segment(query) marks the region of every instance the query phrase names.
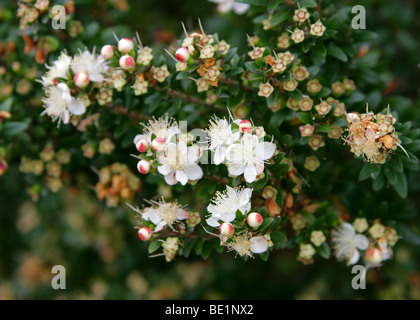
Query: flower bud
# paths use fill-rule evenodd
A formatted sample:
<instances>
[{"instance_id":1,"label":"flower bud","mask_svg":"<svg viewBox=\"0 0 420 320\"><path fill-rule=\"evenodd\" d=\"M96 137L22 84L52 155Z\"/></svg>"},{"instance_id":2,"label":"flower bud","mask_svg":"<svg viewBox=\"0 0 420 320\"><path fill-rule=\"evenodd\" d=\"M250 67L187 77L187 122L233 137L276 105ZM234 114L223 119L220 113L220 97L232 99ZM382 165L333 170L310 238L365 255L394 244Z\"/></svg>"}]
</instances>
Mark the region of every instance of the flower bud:
<instances>
[{"instance_id":1,"label":"flower bud","mask_svg":"<svg viewBox=\"0 0 420 320\"><path fill-rule=\"evenodd\" d=\"M380 249L376 248L370 248L366 251L365 258L368 262L376 264L376 263L380 263L382 260L382 253Z\"/></svg>"},{"instance_id":2,"label":"flower bud","mask_svg":"<svg viewBox=\"0 0 420 320\"><path fill-rule=\"evenodd\" d=\"M263 221L263 217L259 213L255 212L251 212L247 217L247 221L248 225L252 227L253 228L257 228L261 225Z\"/></svg>"},{"instance_id":3,"label":"flower bud","mask_svg":"<svg viewBox=\"0 0 420 320\"><path fill-rule=\"evenodd\" d=\"M145 227L141 227L138 232L138 237L139 235L140 240L145 241L149 240L151 237L152 232L150 228Z\"/></svg>"},{"instance_id":4,"label":"flower bud","mask_svg":"<svg viewBox=\"0 0 420 320\"><path fill-rule=\"evenodd\" d=\"M240 132L244 134L245 133L250 133L252 130L252 125L250 121L245 119L239 123L239 128Z\"/></svg>"},{"instance_id":5,"label":"flower bud","mask_svg":"<svg viewBox=\"0 0 420 320\"><path fill-rule=\"evenodd\" d=\"M166 146L166 142L165 139L158 137L157 137L152 141L151 145L152 149L156 152L160 152L164 150Z\"/></svg>"},{"instance_id":6,"label":"flower bud","mask_svg":"<svg viewBox=\"0 0 420 320\"><path fill-rule=\"evenodd\" d=\"M129 55L123 55L119 60L119 64L122 69L127 70L131 69L135 66L135 62L133 58Z\"/></svg>"},{"instance_id":7,"label":"flower bud","mask_svg":"<svg viewBox=\"0 0 420 320\"><path fill-rule=\"evenodd\" d=\"M136 147L138 151L143 153L147 151L149 148L149 142L145 139L139 139L136 143Z\"/></svg>"},{"instance_id":8,"label":"flower bud","mask_svg":"<svg viewBox=\"0 0 420 320\"><path fill-rule=\"evenodd\" d=\"M228 222L224 222L219 226L219 230L221 234L225 236L229 236L233 234L234 232L234 228L232 224Z\"/></svg>"},{"instance_id":9,"label":"flower bud","mask_svg":"<svg viewBox=\"0 0 420 320\"><path fill-rule=\"evenodd\" d=\"M126 38L122 38L118 43L118 50L122 53L127 53L133 50L134 46L133 41L130 39Z\"/></svg>"},{"instance_id":10,"label":"flower bud","mask_svg":"<svg viewBox=\"0 0 420 320\"><path fill-rule=\"evenodd\" d=\"M149 173L151 165L149 160L147 160L143 159L138 162L137 167L138 171L142 174L145 174Z\"/></svg>"},{"instance_id":11,"label":"flower bud","mask_svg":"<svg viewBox=\"0 0 420 320\"><path fill-rule=\"evenodd\" d=\"M112 45L106 45L104 46L103 46L100 53L101 53L102 57L106 60L107 60L113 57L114 55L114 49Z\"/></svg>"},{"instance_id":12,"label":"flower bud","mask_svg":"<svg viewBox=\"0 0 420 320\"><path fill-rule=\"evenodd\" d=\"M175 56L178 61L182 63L187 61L189 59L190 55L189 49L182 47L176 50Z\"/></svg>"},{"instance_id":13,"label":"flower bud","mask_svg":"<svg viewBox=\"0 0 420 320\"><path fill-rule=\"evenodd\" d=\"M81 72L76 74L73 79L76 86L80 88L82 88L86 87L89 83L89 79L86 73Z\"/></svg>"}]
</instances>

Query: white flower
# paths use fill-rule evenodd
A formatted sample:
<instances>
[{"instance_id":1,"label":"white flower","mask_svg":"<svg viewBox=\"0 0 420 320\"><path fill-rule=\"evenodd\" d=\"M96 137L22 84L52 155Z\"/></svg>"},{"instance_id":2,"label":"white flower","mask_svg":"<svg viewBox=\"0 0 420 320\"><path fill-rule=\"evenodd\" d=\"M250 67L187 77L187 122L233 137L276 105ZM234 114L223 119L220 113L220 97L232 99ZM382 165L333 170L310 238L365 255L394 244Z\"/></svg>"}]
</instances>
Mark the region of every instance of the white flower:
<instances>
[{"instance_id":1,"label":"white flower","mask_svg":"<svg viewBox=\"0 0 420 320\"><path fill-rule=\"evenodd\" d=\"M221 192L217 192L212 200L212 203L208 205L207 209L211 216L206 220L207 224L213 227L217 227L220 225L219 220L221 220L224 222L231 222L236 219L236 214L238 210L245 216L251 209L251 205L250 201L252 194L252 188L233 188L229 186L226 186L227 189L222 193Z\"/></svg>"},{"instance_id":2,"label":"white flower","mask_svg":"<svg viewBox=\"0 0 420 320\"><path fill-rule=\"evenodd\" d=\"M230 175L237 176L244 174L245 179L249 184L256 180L256 176L260 174L264 171L264 163L273 156L276 150L276 144L269 142L261 142L257 135L245 134L237 144L233 144L227 148L226 154L226 158L228 161L228 170Z\"/></svg>"},{"instance_id":3,"label":"white flower","mask_svg":"<svg viewBox=\"0 0 420 320\"><path fill-rule=\"evenodd\" d=\"M210 124L208 129L206 131L208 135L209 143L208 149L215 152L214 157L214 163L217 165L221 164L225 159L226 151L228 146L234 142L240 139L240 132L238 131L234 133L232 131L231 124L225 119L220 119L216 117L210 120Z\"/></svg>"},{"instance_id":4,"label":"white flower","mask_svg":"<svg viewBox=\"0 0 420 320\"><path fill-rule=\"evenodd\" d=\"M236 14L243 14L250 8L249 4L239 3L235 2L235 0L209 0L210 2L217 3L218 5L218 9L220 13L226 13L232 10L233 9Z\"/></svg>"},{"instance_id":5,"label":"white flower","mask_svg":"<svg viewBox=\"0 0 420 320\"><path fill-rule=\"evenodd\" d=\"M148 207L140 211L136 209L129 205L129 207L140 214L144 220L151 221L156 226L153 232L158 232L162 230L166 225L172 228L173 224L180 220L184 220L189 218L190 214L180 205L176 202L166 202L162 197L158 202L154 201L150 201L153 207Z\"/></svg>"},{"instance_id":6,"label":"white flower","mask_svg":"<svg viewBox=\"0 0 420 320\"><path fill-rule=\"evenodd\" d=\"M56 86L47 87L46 94L46 98L43 99L45 109L40 115L46 114L52 117L54 121L58 119L58 125L62 121L66 124L70 121L70 114L77 115L83 114L86 110L86 106L82 101L71 96L69 87L65 83L60 83Z\"/></svg>"},{"instance_id":7,"label":"white flower","mask_svg":"<svg viewBox=\"0 0 420 320\"><path fill-rule=\"evenodd\" d=\"M74 56L73 60L71 63L71 68L75 74L82 73L87 74L90 81L96 82L100 82L104 81L104 74L108 69L107 63L103 57L94 53L95 52L91 53L86 50Z\"/></svg>"},{"instance_id":8,"label":"white flower","mask_svg":"<svg viewBox=\"0 0 420 320\"><path fill-rule=\"evenodd\" d=\"M60 56L56 61L54 61L52 66L45 66L50 70L45 74L46 75L41 77L42 81L38 81L45 87L51 85L56 84L56 79L61 78L67 79L69 76L69 69L72 59L70 56L68 56L66 52L63 52Z\"/></svg>"},{"instance_id":9,"label":"white flower","mask_svg":"<svg viewBox=\"0 0 420 320\"><path fill-rule=\"evenodd\" d=\"M152 51L152 49L148 47L144 47L138 50L137 59L137 61L136 59L137 64L146 65L144 66L149 65L149 64L153 58Z\"/></svg>"},{"instance_id":10,"label":"white flower","mask_svg":"<svg viewBox=\"0 0 420 320\"><path fill-rule=\"evenodd\" d=\"M253 258L253 253L258 254L265 252L269 247L271 243L271 240L264 236L260 236L252 237L250 233L247 231L239 235L232 237L231 241L227 243L228 252L234 250L241 256Z\"/></svg>"},{"instance_id":11,"label":"white flower","mask_svg":"<svg viewBox=\"0 0 420 320\"><path fill-rule=\"evenodd\" d=\"M201 179L203 175L203 171L196 162L198 161L200 152L196 146L187 147L186 142L182 141L177 144L171 142L167 144L167 149L158 156L158 160L162 165L158 167L158 172L164 175L165 181L170 185L174 185L179 181L183 186L189 181L193 181Z\"/></svg>"},{"instance_id":12,"label":"white flower","mask_svg":"<svg viewBox=\"0 0 420 320\"><path fill-rule=\"evenodd\" d=\"M332 233L332 241L334 245L335 253L338 260L345 260L347 263L347 265L352 265L358 262L360 255L359 250L366 250L369 245L369 241L367 237L361 234L357 234L354 228L351 224L347 223L343 223L335 229Z\"/></svg>"},{"instance_id":13,"label":"white flower","mask_svg":"<svg viewBox=\"0 0 420 320\"><path fill-rule=\"evenodd\" d=\"M148 124L146 125L143 124L144 128L143 133L135 136L133 143L136 145L137 141L141 139L146 139L149 143L150 146L152 142L151 139L152 135L156 136L156 137L164 139L165 141L169 141L175 134L179 133L179 129L177 124L173 118L170 118L166 115L157 119L153 117L153 119L148 121ZM149 149L147 154L148 156L154 153Z\"/></svg>"}]
</instances>

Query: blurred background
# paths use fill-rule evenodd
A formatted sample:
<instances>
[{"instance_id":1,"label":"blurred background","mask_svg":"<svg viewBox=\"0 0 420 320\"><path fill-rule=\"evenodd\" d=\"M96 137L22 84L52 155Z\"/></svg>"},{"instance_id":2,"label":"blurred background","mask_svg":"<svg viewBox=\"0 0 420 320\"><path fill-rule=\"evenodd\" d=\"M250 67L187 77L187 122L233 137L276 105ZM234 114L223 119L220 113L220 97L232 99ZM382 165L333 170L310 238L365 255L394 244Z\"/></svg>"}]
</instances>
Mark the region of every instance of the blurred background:
<instances>
[{"instance_id":1,"label":"blurred background","mask_svg":"<svg viewBox=\"0 0 420 320\"><path fill-rule=\"evenodd\" d=\"M333 259L325 260L318 257L313 265L305 266L297 261L297 249L271 253L268 263L254 258L245 262L231 254L213 254L206 260L192 255L187 259L180 257L168 264L163 257L148 258L147 245L139 240L133 227L135 220L134 213L123 205L113 209L97 200L93 186L88 184L95 172L78 172L70 170L84 161L77 150L69 150L73 160L67 171L67 183L57 192L47 192L37 199L36 192L29 187L35 184L23 173L18 161L9 165L7 172L0 177L0 299L420 299L420 244L417 238L410 242L400 240L395 249L395 256L382 267L369 271L366 290L353 290L351 286L351 269ZM182 20L189 31L199 26L196 19L200 18L206 31L210 33L217 32L220 37L243 52L246 48L246 34L253 34L252 20L245 14L239 15L234 12L220 13L215 4L205 0L171 0L149 1L107 0L75 1L72 19L80 24L73 24L76 35L54 39L37 39L53 47L35 57L24 54L24 35L36 31L19 29L19 19L16 15L17 5L7 1L0 1L0 16L1 60L2 64L18 61L23 65L33 66L35 59L39 60L36 67L37 77L44 71L43 62L50 63L64 47L71 55L79 48L101 46L106 43L114 43L112 32L121 37L130 36L137 30L144 44L160 50L164 47L176 46L176 38L183 38ZM420 40L420 2L413 0L405 0L384 2L379 0L358 1L345 0L342 5L364 4L367 14L367 29L378 34L367 49L371 52L368 63L374 67L381 81L366 87L367 99L374 105L383 99L399 112L400 122L420 118L420 58ZM32 82L29 90L23 94L10 88L10 84L15 85L23 76L17 72L9 77L2 76L0 88L2 105L12 103L21 109L22 117L37 117L42 92L39 84ZM51 267L62 264L66 269L66 290L52 290L51 285ZM412 215L417 215L420 182L410 181L410 194L417 206L412 209ZM32 139L23 137L20 146L13 154L25 154L24 150L33 148ZM50 120L39 119L47 127L52 139L58 138L57 130ZM133 200L138 203L148 195L147 190L143 190ZM130 167L135 169L135 161L131 159ZM419 218L413 226L418 230ZM8 53L13 45L18 49ZM33 105L33 115L27 114ZM169 190L163 188L159 191L163 194ZM46 139L40 139L40 145L45 143ZM418 121L412 125L419 127Z\"/></svg>"}]
</instances>

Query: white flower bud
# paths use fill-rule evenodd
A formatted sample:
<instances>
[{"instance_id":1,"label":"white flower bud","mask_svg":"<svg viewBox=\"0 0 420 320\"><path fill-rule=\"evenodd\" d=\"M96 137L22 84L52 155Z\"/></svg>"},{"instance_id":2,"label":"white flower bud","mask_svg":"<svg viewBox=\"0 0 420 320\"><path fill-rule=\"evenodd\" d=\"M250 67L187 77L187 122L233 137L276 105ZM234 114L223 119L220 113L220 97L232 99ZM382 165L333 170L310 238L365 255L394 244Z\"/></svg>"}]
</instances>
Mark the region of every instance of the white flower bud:
<instances>
[{"instance_id":1,"label":"white flower bud","mask_svg":"<svg viewBox=\"0 0 420 320\"><path fill-rule=\"evenodd\" d=\"M247 217L247 222L249 226L253 228L257 228L262 224L263 220L263 219L262 215L256 212L251 212Z\"/></svg>"},{"instance_id":2,"label":"white flower bud","mask_svg":"<svg viewBox=\"0 0 420 320\"><path fill-rule=\"evenodd\" d=\"M239 129L241 133L248 133L252 131L252 125L250 121L245 119L239 123Z\"/></svg>"},{"instance_id":3,"label":"white flower bud","mask_svg":"<svg viewBox=\"0 0 420 320\"><path fill-rule=\"evenodd\" d=\"M229 236L233 234L234 232L234 228L232 224L228 222L224 222L219 226L219 230L221 234L225 236Z\"/></svg>"},{"instance_id":4,"label":"white flower bud","mask_svg":"<svg viewBox=\"0 0 420 320\"><path fill-rule=\"evenodd\" d=\"M100 53L101 53L102 57L106 60L107 60L113 57L114 55L114 49L112 45L106 45L104 46L103 46Z\"/></svg>"},{"instance_id":5,"label":"white flower bud","mask_svg":"<svg viewBox=\"0 0 420 320\"><path fill-rule=\"evenodd\" d=\"M380 249L376 248L371 248L366 251L365 258L368 262L375 264L380 263L382 260L382 253Z\"/></svg>"},{"instance_id":6,"label":"white flower bud","mask_svg":"<svg viewBox=\"0 0 420 320\"><path fill-rule=\"evenodd\" d=\"M118 43L118 50L122 53L128 53L133 50L134 46L133 41L130 39L126 38L122 38Z\"/></svg>"},{"instance_id":7,"label":"white flower bud","mask_svg":"<svg viewBox=\"0 0 420 320\"><path fill-rule=\"evenodd\" d=\"M143 159L138 162L137 167L138 171L142 174L146 174L150 172L150 169L151 165L149 160L147 160Z\"/></svg>"},{"instance_id":8,"label":"white flower bud","mask_svg":"<svg viewBox=\"0 0 420 320\"><path fill-rule=\"evenodd\" d=\"M129 55L123 55L119 60L119 64L122 69L127 70L131 69L135 66L135 62L133 58Z\"/></svg>"},{"instance_id":9,"label":"white flower bud","mask_svg":"<svg viewBox=\"0 0 420 320\"><path fill-rule=\"evenodd\" d=\"M189 58L190 57L190 53L188 49L183 47L176 49L176 53L175 56L178 61L182 63L187 61Z\"/></svg>"},{"instance_id":10,"label":"white flower bud","mask_svg":"<svg viewBox=\"0 0 420 320\"><path fill-rule=\"evenodd\" d=\"M139 235L140 240L145 241L149 240L151 237L152 232L150 228L145 227L141 227L138 232L138 237Z\"/></svg>"},{"instance_id":11,"label":"white flower bud","mask_svg":"<svg viewBox=\"0 0 420 320\"><path fill-rule=\"evenodd\" d=\"M151 145L152 149L156 152L160 152L164 150L166 146L166 142L165 139L158 137L157 137L152 141Z\"/></svg>"},{"instance_id":12,"label":"white flower bud","mask_svg":"<svg viewBox=\"0 0 420 320\"><path fill-rule=\"evenodd\" d=\"M147 151L149 148L149 142L145 139L139 139L136 143L136 147L138 151L143 153Z\"/></svg>"},{"instance_id":13,"label":"white flower bud","mask_svg":"<svg viewBox=\"0 0 420 320\"><path fill-rule=\"evenodd\" d=\"M73 79L76 86L80 88L82 88L86 87L89 83L90 80L89 79L87 74L82 72L76 74Z\"/></svg>"}]
</instances>

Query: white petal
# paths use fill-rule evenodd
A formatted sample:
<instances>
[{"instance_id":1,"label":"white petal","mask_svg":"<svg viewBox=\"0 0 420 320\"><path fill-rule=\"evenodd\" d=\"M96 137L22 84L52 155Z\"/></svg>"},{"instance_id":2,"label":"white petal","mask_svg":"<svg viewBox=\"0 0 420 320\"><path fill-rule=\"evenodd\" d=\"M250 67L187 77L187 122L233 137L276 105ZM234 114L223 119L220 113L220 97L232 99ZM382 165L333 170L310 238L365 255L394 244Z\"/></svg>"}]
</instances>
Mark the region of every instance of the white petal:
<instances>
[{"instance_id":1,"label":"white petal","mask_svg":"<svg viewBox=\"0 0 420 320\"><path fill-rule=\"evenodd\" d=\"M219 12L223 13L227 13L228 12L232 9L233 4L234 3L230 1L226 1L221 3L218 5L218 8Z\"/></svg>"},{"instance_id":2,"label":"white petal","mask_svg":"<svg viewBox=\"0 0 420 320\"><path fill-rule=\"evenodd\" d=\"M362 250L366 250L369 246L369 241L367 237L363 235L359 234L355 236L355 242L358 249Z\"/></svg>"},{"instance_id":3,"label":"white petal","mask_svg":"<svg viewBox=\"0 0 420 320\"><path fill-rule=\"evenodd\" d=\"M267 160L271 158L274 154L276 150L276 146L274 143L268 142L262 142L264 143L259 143L256 148L256 154L258 159L263 160Z\"/></svg>"},{"instance_id":4,"label":"white petal","mask_svg":"<svg viewBox=\"0 0 420 320\"><path fill-rule=\"evenodd\" d=\"M250 200L252 195L252 189L250 188L246 188L242 190L239 195L238 202L239 206L243 206L247 204Z\"/></svg>"},{"instance_id":5,"label":"white petal","mask_svg":"<svg viewBox=\"0 0 420 320\"><path fill-rule=\"evenodd\" d=\"M165 165L160 166L157 168L159 173L161 173L161 174L166 176L167 175L172 172L174 171L170 168L170 166L166 164L163 164Z\"/></svg>"},{"instance_id":6,"label":"white petal","mask_svg":"<svg viewBox=\"0 0 420 320\"><path fill-rule=\"evenodd\" d=\"M85 107L84 103L79 100L74 99L68 106L69 112L75 115L80 115L84 114L86 110L86 105Z\"/></svg>"},{"instance_id":7,"label":"white petal","mask_svg":"<svg viewBox=\"0 0 420 320\"><path fill-rule=\"evenodd\" d=\"M214 164L217 165L221 164L225 159L226 152L227 148L226 147L218 146L215 151L214 156Z\"/></svg>"},{"instance_id":8,"label":"white petal","mask_svg":"<svg viewBox=\"0 0 420 320\"><path fill-rule=\"evenodd\" d=\"M261 174L264 170L264 162L262 161L257 161L253 163L255 164L254 165L256 169L257 175Z\"/></svg>"},{"instance_id":9,"label":"white petal","mask_svg":"<svg viewBox=\"0 0 420 320\"><path fill-rule=\"evenodd\" d=\"M192 163L197 161L199 157L199 149L195 146L193 146L188 148L188 162Z\"/></svg>"},{"instance_id":10,"label":"white petal","mask_svg":"<svg viewBox=\"0 0 420 320\"><path fill-rule=\"evenodd\" d=\"M176 180L175 174L171 174L173 173L166 175L165 174L164 178L167 184L170 185L175 185L177 182L177 178Z\"/></svg>"},{"instance_id":11,"label":"white petal","mask_svg":"<svg viewBox=\"0 0 420 320\"><path fill-rule=\"evenodd\" d=\"M167 225L165 221L161 221L155 228L154 232L153 230L154 234L156 232L162 231L161 230Z\"/></svg>"},{"instance_id":12,"label":"white petal","mask_svg":"<svg viewBox=\"0 0 420 320\"><path fill-rule=\"evenodd\" d=\"M228 167L229 174L233 176L237 176L241 175L244 171L245 170L245 166L236 164L230 164Z\"/></svg>"},{"instance_id":13,"label":"white petal","mask_svg":"<svg viewBox=\"0 0 420 320\"><path fill-rule=\"evenodd\" d=\"M184 170L187 176L188 176L188 180L194 181L197 180L201 179L203 176L203 171L199 165L195 164L187 164L184 166Z\"/></svg>"},{"instance_id":14,"label":"white petal","mask_svg":"<svg viewBox=\"0 0 420 320\"><path fill-rule=\"evenodd\" d=\"M256 169L254 165L249 165L245 168L244 173L245 180L249 183L251 183L255 181L256 180L256 176L257 174Z\"/></svg>"},{"instance_id":15,"label":"white petal","mask_svg":"<svg viewBox=\"0 0 420 320\"><path fill-rule=\"evenodd\" d=\"M356 234L354 227L349 223L345 222L341 224L341 232L342 232L346 234L346 236L351 236Z\"/></svg>"},{"instance_id":16,"label":"white petal","mask_svg":"<svg viewBox=\"0 0 420 320\"><path fill-rule=\"evenodd\" d=\"M257 236L259 237L253 237L250 239L251 245L251 252L258 254L267 251L268 247L268 242L266 238L262 236Z\"/></svg>"},{"instance_id":17,"label":"white petal","mask_svg":"<svg viewBox=\"0 0 420 320\"><path fill-rule=\"evenodd\" d=\"M233 5L233 10L234 8L235 13L240 15L246 12L249 8L250 7L249 4L240 3L236 3L236 1Z\"/></svg>"},{"instance_id":18,"label":"white petal","mask_svg":"<svg viewBox=\"0 0 420 320\"><path fill-rule=\"evenodd\" d=\"M347 265L352 265L358 262L359 258L360 258L360 254L358 250L356 249L355 249L353 254L349 261L348 261Z\"/></svg>"},{"instance_id":19,"label":"white petal","mask_svg":"<svg viewBox=\"0 0 420 320\"><path fill-rule=\"evenodd\" d=\"M178 210L176 217L179 220L188 219L190 216L189 212L183 209L179 209L181 210Z\"/></svg>"},{"instance_id":20,"label":"white petal","mask_svg":"<svg viewBox=\"0 0 420 320\"><path fill-rule=\"evenodd\" d=\"M236 216L236 212L226 212L222 215L221 215L220 219L225 222L231 222L235 220Z\"/></svg>"},{"instance_id":21,"label":"white petal","mask_svg":"<svg viewBox=\"0 0 420 320\"><path fill-rule=\"evenodd\" d=\"M180 170L176 170L176 179L183 185L185 185L188 181L188 177L186 173L184 171Z\"/></svg>"},{"instance_id":22,"label":"white petal","mask_svg":"<svg viewBox=\"0 0 420 320\"><path fill-rule=\"evenodd\" d=\"M93 73L89 75L89 80L90 80L94 82L103 82L104 80L104 78L102 74L98 73Z\"/></svg>"},{"instance_id":23,"label":"white petal","mask_svg":"<svg viewBox=\"0 0 420 320\"><path fill-rule=\"evenodd\" d=\"M67 111L66 109L63 113L62 111L61 118L64 124L67 124L69 122L70 116L68 109Z\"/></svg>"},{"instance_id":24,"label":"white petal","mask_svg":"<svg viewBox=\"0 0 420 320\"><path fill-rule=\"evenodd\" d=\"M212 216L206 220L207 224L212 227L217 227L221 224L217 221L219 220L215 217Z\"/></svg>"}]
</instances>

